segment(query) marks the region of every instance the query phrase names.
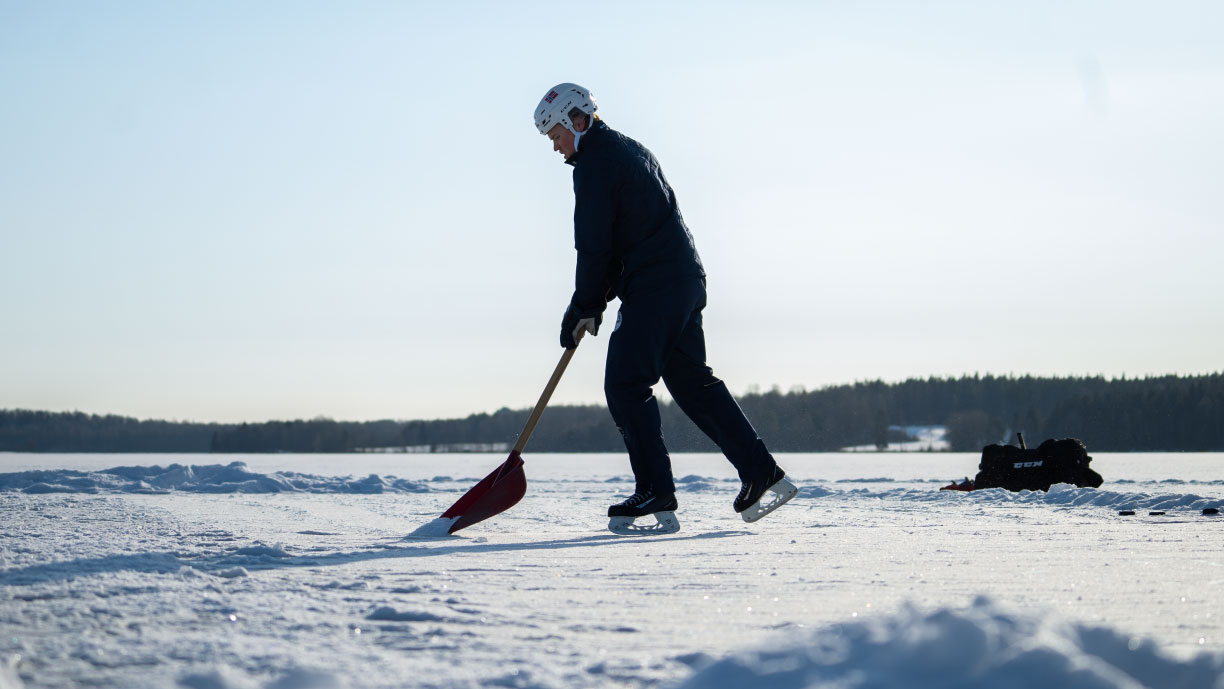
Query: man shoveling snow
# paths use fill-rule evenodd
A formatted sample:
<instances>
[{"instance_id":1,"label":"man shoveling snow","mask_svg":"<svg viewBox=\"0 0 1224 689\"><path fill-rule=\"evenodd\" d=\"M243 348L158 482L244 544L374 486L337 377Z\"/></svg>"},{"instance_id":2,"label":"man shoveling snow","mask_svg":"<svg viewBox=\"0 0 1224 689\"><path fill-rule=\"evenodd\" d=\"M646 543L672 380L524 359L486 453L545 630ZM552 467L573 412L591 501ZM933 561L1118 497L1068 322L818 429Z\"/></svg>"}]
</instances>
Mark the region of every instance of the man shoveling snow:
<instances>
[{"instance_id":1,"label":"man shoveling snow","mask_svg":"<svg viewBox=\"0 0 1224 689\"><path fill-rule=\"evenodd\" d=\"M609 409L623 437L635 479L635 494L609 508L609 529L618 534L673 533L677 531L675 487L652 386L662 379L677 404L722 451L738 472L742 485L733 507L747 522L756 521L792 498L797 492L723 383L707 364L701 312L706 304L706 276L691 235L681 215L674 194L653 154L639 143L610 128L596 113L595 97L586 89L570 82L550 88L535 110L535 125L574 168L576 273L575 290L561 322L561 347L574 349L580 332L597 334L607 302L619 297L621 304L609 343L604 386ZM655 524L636 524L635 519L654 514Z\"/></svg>"}]
</instances>

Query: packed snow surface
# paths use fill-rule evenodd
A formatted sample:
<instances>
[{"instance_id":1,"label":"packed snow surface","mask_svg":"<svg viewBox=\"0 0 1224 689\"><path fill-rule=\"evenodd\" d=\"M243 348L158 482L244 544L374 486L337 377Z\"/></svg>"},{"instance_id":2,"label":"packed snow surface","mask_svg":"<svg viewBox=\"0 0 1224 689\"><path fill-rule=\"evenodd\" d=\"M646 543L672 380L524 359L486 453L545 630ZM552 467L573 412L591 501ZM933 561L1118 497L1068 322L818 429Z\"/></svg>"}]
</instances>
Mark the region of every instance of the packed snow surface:
<instances>
[{"instance_id":1,"label":"packed snow surface","mask_svg":"<svg viewBox=\"0 0 1224 689\"><path fill-rule=\"evenodd\" d=\"M670 536L619 537L606 533L606 506L632 491L625 458L613 455L527 456L528 495L512 510L451 535L441 513L505 456L249 456L193 465L189 457L0 455L0 689L85 686L214 689L561 687L682 687L686 689L1037 686L1084 688L1224 687L1220 517L1201 513L1224 502L1224 455L1126 455L1098 457L1093 466L1107 478L1101 490L1059 485L1046 492L940 492L936 488L977 468L973 455L925 454L779 455L801 492L791 503L756 524L744 524L729 507L739 486L725 460L713 455L675 455L681 532Z\"/></svg>"}]
</instances>

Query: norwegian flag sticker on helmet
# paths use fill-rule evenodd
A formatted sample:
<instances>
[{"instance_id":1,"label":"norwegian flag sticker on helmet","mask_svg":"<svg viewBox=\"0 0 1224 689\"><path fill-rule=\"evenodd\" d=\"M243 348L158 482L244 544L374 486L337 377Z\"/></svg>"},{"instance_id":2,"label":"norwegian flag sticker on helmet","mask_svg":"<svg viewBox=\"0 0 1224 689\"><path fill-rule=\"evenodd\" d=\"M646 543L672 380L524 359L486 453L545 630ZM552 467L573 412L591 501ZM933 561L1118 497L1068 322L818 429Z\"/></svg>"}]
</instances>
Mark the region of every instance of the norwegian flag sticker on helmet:
<instances>
[{"instance_id":1,"label":"norwegian flag sticker on helmet","mask_svg":"<svg viewBox=\"0 0 1224 689\"><path fill-rule=\"evenodd\" d=\"M554 90L550 90L550 91L544 100L548 103L551 104L554 100L559 94Z\"/></svg>"}]
</instances>

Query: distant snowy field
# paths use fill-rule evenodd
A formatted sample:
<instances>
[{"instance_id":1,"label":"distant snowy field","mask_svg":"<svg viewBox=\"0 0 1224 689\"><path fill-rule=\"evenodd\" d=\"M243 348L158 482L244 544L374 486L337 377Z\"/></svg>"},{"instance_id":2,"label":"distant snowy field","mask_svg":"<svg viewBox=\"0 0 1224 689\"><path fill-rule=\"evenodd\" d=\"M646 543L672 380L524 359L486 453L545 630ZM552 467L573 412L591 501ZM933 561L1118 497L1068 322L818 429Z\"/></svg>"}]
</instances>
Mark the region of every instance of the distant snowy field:
<instances>
[{"instance_id":1,"label":"distant snowy field","mask_svg":"<svg viewBox=\"0 0 1224 689\"><path fill-rule=\"evenodd\" d=\"M1107 480L1100 490L1056 486L1050 493L938 492L937 487L976 472L977 455L937 453L778 456L801 490L796 500L757 524L745 525L729 507L738 487L728 463L716 455L678 455L680 534L626 539L606 533L606 506L632 490L625 458L613 455L528 455L528 495L515 509L445 539L411 540L405 536L437 516L505 455L0 455L0 689L55 687L262 689L425 687L788 689L807 687L1224 687L1224 517L1202 515L1203 508L1224 506L1224 454L1094 455L1094 466Z\"/></svg>"}]
</instances>

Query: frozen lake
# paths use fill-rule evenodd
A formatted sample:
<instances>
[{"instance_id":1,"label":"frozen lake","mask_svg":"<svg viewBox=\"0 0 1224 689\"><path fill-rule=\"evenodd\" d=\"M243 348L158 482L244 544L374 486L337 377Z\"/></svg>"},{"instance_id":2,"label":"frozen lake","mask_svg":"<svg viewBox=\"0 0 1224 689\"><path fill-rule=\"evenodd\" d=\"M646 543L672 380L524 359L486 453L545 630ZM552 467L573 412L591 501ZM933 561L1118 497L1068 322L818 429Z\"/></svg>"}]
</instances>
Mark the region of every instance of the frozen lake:
<instances>
[{"instance_id":1,"label":"frozen lake","mask_svg":"<svg viewBox=\"0 0 1224 689\"><path fill-rule=\"evenodd\" d=\"M1211 687L1219 680L1224 639L1221 519L1200 512L1224 504L1224 454L1094 454L1093 467L1106 478L1100 490L1060 487L1048 493L938 492L937 487L976 472L977 454L783 454L778 459L801 489L797 499L757 524L744 524L729 506L739 486L729 465L718 455L676 455L682 532L669 537L623 538L605 532L607 505L632 491L627 462L622 455L527 454L528 494L514 509L445 539L413 540L404 537L439 514L506 455L0 455L0 689L73 686L304 689L308 687L753 687L911 687L1033 685L1072 687ZM97 473L115 467L225 464L243 461L248 482L213 483L194 493L181 471ZM254 486L287 486L279 492L242 492Z\"/></svg>"},{"instance_id":2,"label":"frozen lake","mask_svg":"<svg viewBox=\"0 0 1224 689\"><path fill-rule=\"evenodd\" d=\"M97 470L126 465L212 464L242 461L254 472L293 471L327 476L380 474L412 479L428 479L441 474L455 476L483 476L505 458L506 454L159 454L29 454L0 452L0 473L44 469ZM896 481L944 481L976 473L979 453L862 453L786 453L784 465L790 475L809 481L833 481L885 478ZM1154 482L1169 480L1195 480L1224 485L1224 453L1093 453L1093 467L1109 481ZM535 454L526 452L529 479L598 480L628 476L628 463L623 454L578 453ZM673 455L673 470L677 477L689 474L734 479L734 471L720 454L688 453Z\"/></svg>"}]
</instances>

